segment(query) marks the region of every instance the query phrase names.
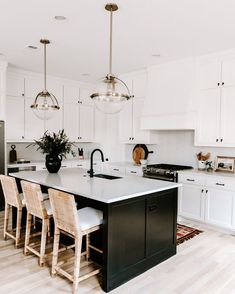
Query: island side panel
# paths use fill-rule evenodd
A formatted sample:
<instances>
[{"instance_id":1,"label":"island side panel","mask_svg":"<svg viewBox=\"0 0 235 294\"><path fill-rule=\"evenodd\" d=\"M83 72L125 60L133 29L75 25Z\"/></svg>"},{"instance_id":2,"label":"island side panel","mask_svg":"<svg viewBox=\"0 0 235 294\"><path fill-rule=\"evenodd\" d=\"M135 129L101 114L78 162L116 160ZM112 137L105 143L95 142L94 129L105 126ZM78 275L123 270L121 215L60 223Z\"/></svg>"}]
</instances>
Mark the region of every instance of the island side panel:
<instances>
[{"instance_id":1,"label":"island side panel","mask_svg":"<svg viewBox=\"0 0 235 294\"><path fill-rule=\"evenodd\" d=\"M105 208L105 218L107 221L104 225L104 248L106 253L104 257L103 290L108 292L172 256L176 254L176 237L177 203L177 189L171 189L165 191L142 196L135 198L110 204ZM166 229L170 232L165 232Z\"/></svg>"}]
</instances>

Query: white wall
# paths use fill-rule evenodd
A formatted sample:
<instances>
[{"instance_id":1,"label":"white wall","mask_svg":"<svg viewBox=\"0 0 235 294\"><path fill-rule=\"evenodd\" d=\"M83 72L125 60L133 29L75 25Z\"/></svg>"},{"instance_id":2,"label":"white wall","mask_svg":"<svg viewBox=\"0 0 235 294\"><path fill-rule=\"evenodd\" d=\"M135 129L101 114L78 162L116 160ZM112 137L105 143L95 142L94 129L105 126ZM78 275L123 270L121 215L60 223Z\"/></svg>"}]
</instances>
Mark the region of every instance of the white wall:
<instances>
[{"instance_id":1,"label":"white wall","mask_svg":"<svg viewBox=\"0 0 235 294\"><path fill-rule=\"evenodd\" d=\"M4 120L5 122L5 108L6 90L6 74L7 62L3 61L0 60L0 120Z\"/></svg>"}]
</instances>

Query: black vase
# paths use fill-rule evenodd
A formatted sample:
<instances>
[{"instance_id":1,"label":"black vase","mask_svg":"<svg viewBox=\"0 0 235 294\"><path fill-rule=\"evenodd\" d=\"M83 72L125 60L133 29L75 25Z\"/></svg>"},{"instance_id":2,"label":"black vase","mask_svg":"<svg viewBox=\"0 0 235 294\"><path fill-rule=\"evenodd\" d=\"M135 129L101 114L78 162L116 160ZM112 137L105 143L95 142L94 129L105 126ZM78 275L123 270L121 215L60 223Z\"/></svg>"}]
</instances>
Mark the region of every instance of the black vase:
<instances>
[{"instance_id":1,"label":"black vase","mask_svg":"<svg viewBox=\"0 0 235 294\"><path fill-rule=\"evenodd\" d=\"M61 160L62 160L60 156L58 155L50 155L50 154L46 156L46 160L45 164L47 169L49 173L57 173L59 170L61 166Z\"/></svg>"}]
</instances>

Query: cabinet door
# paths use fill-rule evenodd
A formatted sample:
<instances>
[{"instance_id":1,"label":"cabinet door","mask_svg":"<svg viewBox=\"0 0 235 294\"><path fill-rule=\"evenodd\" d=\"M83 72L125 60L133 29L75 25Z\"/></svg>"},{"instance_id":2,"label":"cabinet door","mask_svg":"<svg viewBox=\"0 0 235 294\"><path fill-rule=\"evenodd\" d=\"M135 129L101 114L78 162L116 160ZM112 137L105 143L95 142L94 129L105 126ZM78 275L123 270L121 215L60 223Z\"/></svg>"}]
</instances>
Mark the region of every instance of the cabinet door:
<instances>
[{"instance_id":1,"label":"cabinet door","mask_svg":"<svg viewBox=\"0 0 235 294\"><path fill-rule=\"evenodd\" d=\"M234 111L235 107L235 87L228 87L222 89L221 102L221 127L220 136L221 146L235 147L235 136L234 132L235 120L235 115Z\"/></svg>"},{"instance_id":2,"label":"cabinet door","mask_svg":"<svg viewBox=\"0 0 235 294\"><path fill-rule=\"evenodd\" d=\"M80 104L79 109L79 137L80 137L79 141L88 142L92 142L94 139L94 107L89 105Z\"/></svg>"},{"instance_id":3,"label":"cabinet door","mask_svg":"<svg viewBox=\"0 0 235 294\"><path fill-rule=\"evenodd\" d=\"M133 93L135 98L145 98L146 94L147 78L147 74L145 73L140 73L133 76Z\"/></svg>"},{"instance_id":4,"label":"cabinet door","mask_svg":"<svg viewBox=\"0 0 235 294\"><path fill-rule=\"evenodd\" d=\"M64 114L63 127L66 134L69 137L70 141L74 142L78 141L78 126L79 128L78 115L79 112L78 107L78 102L77 104L71 103L64 103Z\"/></svg>"},{"instance_id":5,"label":"cabinet door","mask_svg":"<svg viewBox=\"0 0 235 294\"><path fill-rule=\"evenodd\" d=\"M53 132L58 133L60 129L61 131L63 128L63 112L62 105L60 105L60 109L59 110L55 110L52 118L48 120L45 120L45 130L46 130L51 133Z\"/></svg>"},{"instance_id":6,"label":"cabinet door","mask_svg":"<svg viewBox=\"0 0 235 294\"><path fill-rule=\"evenodd\" d=\"M177 201L177 194L176 190L169 190L159 193L153 194L147 198L146 226L146 256L148 257L164 250L175 244L176 230Z\"/></svg>"},{"instance_id":7,"label":"cabinet door","mask_svg":"<svg viewBox=\"0 0 235 294\"><path fill-rule=\"evenodd\" d=\"M230 86L235 86L235 58L228 58L228 59L223 61L222 64L222 82L223 82L225 87Z\"/></svg>"},{"instance_id":8,"label":"cabinet door","mask_svg":"<svg viewBox=\"0 0 235 294\"><path fill-rule=\"evenodd\" d=\"M77 103L79 100L79 87L75 85L70 85L66 84L65 86L64 84L64 103Z\"/></svg>"},{"instance_id":9,"label":"cabinet door","mask_svg":"<svg viewBox=\"0 0 235 294\"><path fill-rule=\"evenodd\" d=\"M202 63L199 67L199 78L200 88L201 90L214 89L218 87L218 83L222 84L221 83L221 62L214 61L216 62L210 62L203 64Z\"/></svg>"},{"instance_id":10,"label":"cabinet door","mask_svg":"<svg viewBox=\"0 0 235 294\"><path fill-rule=\"evenodd\" d=\"M25 80L25 96L31 98L36 98L37 94L42 91L44 87L43 82L43 77L26 77Z\"/></svg>"},{"instance_id":11,"label":"cabinet door","mask_svg":"<svg viewBox=\"0 0 235 294\"><path fill-rule=\"evenodd\" d=\"M135 99L134 97L133 104L133 132L134 142L137 143L148 143L149 139L149 131L143 130L141 130L141 125L140 127L141 121L141 114L143 109L144 101L143 99Z\"/></svg>"},{"instance_id":12,"label":"cabinet door","mask_svg":"<svg viewBox=\"0 0 235 294\"><path fill-rule=\"evenodd\" d=\"M220 89L213 89L209 90L201 91L199 100L198 109L198 118L197 127L195 133L195 145L204 146L215 146L219 145L219 137L220 115Z\"/></svg>"},{"instance_id":13,"label":"cabinet door","mask_svg":"<svg viewBox=\"0 0 235 294\"><path fill-rule=\"evenodd\" d=\"M180 216L187 217L197 220L204 220L204 198L203 198L205 190L202 186L193 185L183 184L181 191L180 199L179 204L179 212Z\"/></svg>"},{"instance_id":14,"label":"cabinet door","mask_svg":"<svg viewBox=\"0 0 235 294\"><path fill-rule=\"evenodd\" d=\"M25 139L32 141L32 140L41 138L43 136L44 130L44 121L36 117L36 116L33 112L33 111L30 107L33 103L34 102L34 98L26 98L25 101Z\"/></svg>"},{"instance_id":15,"label":"cabinet door","mask_svg":"<svg viewBox=\"0 0 235 294\"><path fill-rule=\"evenodd\" d=\"M24 97L15 97L7 96L6 103L6 121L7 119L6 128L6 139L9 140L14 140L18 141L24 139L25 134L24 133L24 102Z\"/></svg>"},{"instance_id":16,"label":"cabinet door","mask_svg":"<svg viewBox=\"0 0 235 294\"><path fill-rule=\"evenodd\" d=\"M93 105L94 103L92 99L90 97L91 93L92 95L92 91L91 89L81 88L80 89L80 96L79 100L84 104L89 105Z\"/></svg>"},{"instance_id":17,"label":"cabinet door","mask_svg":"<svg viewBox=\"0 0 235 294\"><path fill-rule=\"evenodd\" d=\"M20 97L24 96L24 77L21 75L12 73L8 73L7 76L7 87L6 91L8 96Z\"/></svg>"},{"instance_id":18,"label":"cabinet door","mask_svg":"<svg viewBox=\"0 0 235 294\"><path fill-rule=\"evenodd\" d=\"M63 100L63 85L60 80L58 80L55 78L48 77L47 80L47 90L55 96L59 103L60 105Z\"/></svg>"},{"instance_id":19,"label":"cabinet door","mask_svg":"<svg viewBox=\"0 0 235 294\"><path fill-rule=\"evenodd\" d=\"M124 109L120 112L119 117L119 138L121 142L130 143L134 142L133 141L133 107L132 100L128 100L130 101L127 101L125 107L124 105Z\"/></svg>"},{"instance_id":20,"label":"cabinet door","mask_svg":"<svg viewBox=\"0 0 235 294\"><path fill-rule=\"evenodd\" d=\"M235 194L235 192L228 191L220 189L216 189L210 188L207 194L206 195L206 203L205 218L206 222L216 225L220 226L227 227L227 228L232 226L233 201L233 198Z\"/></svg>"}]
</instances>

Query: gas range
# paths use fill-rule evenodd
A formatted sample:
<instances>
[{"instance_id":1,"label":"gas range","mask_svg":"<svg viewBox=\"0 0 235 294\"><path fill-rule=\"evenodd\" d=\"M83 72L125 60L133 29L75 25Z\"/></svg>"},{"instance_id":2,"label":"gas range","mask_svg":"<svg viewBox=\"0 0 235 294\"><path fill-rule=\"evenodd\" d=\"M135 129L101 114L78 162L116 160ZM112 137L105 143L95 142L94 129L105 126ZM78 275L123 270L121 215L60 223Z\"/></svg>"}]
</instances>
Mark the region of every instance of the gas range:
<instances>
[{"instance_id":1,"label":"gas range","mask_svg":"<svg viewBox=\"0 0 235 294\"><path fill-rule=\"evenodd\" d=\"M178 180L178 173L176 172L183 170L191 169L194 167L181 165L165 164L153 164L151 165L147 165L147 166L143 168L143 177L156 179L174 182L177 182Z\"/></svg>"}]
</instances>

